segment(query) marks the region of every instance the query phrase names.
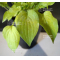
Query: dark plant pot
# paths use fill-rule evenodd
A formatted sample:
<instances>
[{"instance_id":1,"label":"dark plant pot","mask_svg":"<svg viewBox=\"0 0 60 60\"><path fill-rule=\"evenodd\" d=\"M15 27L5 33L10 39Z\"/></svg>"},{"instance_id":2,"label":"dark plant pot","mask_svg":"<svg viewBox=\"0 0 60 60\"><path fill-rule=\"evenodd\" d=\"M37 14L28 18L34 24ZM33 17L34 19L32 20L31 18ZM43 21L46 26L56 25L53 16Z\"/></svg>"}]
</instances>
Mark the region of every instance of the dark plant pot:
<instances>
[{"instance_id":1,"label":"dark plant pot","mask_svg":"<svg viewBox=\"0 0 60 60\"><path fill-rule=\"evenodd\" d=\"M34 47L37 43L38 36L41 31L41 28L43 27L39 26L39 29L35 37L32 42L30 47L26 44L28 43L24 43L26 42L20 37L20 41L19 45L23 48L28 49Z\"/></svg>"}]
</instances>

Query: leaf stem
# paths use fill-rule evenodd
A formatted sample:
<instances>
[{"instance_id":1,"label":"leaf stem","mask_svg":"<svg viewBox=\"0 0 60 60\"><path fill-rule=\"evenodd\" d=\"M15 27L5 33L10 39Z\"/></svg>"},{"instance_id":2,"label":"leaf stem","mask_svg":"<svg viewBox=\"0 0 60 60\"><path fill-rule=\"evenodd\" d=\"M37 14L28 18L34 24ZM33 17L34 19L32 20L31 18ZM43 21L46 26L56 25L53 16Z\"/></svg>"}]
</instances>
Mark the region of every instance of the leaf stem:
<instances>
[{"instance_id":1,"label":"leaf stem","mask_svg":"<svg viewBox=\"0 0 60 60\"><path fill-rule=\"evenodd\" d=\"M7 6L8 10L10 7L11 6Z\"/></svg>"},{"instance_id":2,"label":"leaf stem","mask_svg":"<svg viewBox=\"0 0 60 60\"><path fill-rule=\"evenodd\" d=\"M4 8L7 10L8 10L5 6Z\"/></svg>"},{"instance_id":3,"label":"leaf stem","mask_svg":"<svg viewBox=\"0 0 60 60\"><path fill-rule=\"evenodd\" d=\"M12 24L13 26L14 24L14 20Z\"/></svg>"},{"instance_id":4,"label":"leaf stem","mask_svg":"<svg viewBox=\"0 0 60 60\"><path fill-rule=\"evenodd\" d=\"M7 10L9 10L10 7L8 6L4 7L6 6L2 6Z\"/></svg>"},{"instance_id":5,"label":"leaf stem","mask_svg":"<svg viewBox=\"0 0 60 60\"><path fill-rule=\"evenodd\" d=\"M48 5L47 8L48 10Z\"/></svg>"},{"instance_id":6,"label":"leaf stem","mask_svg":"<svg viewBox=\"0 0 60 60\"><path fill-rule=\"evenodd\" d=\"M13 26L15 22L15 19L12 24Z\"/></svg>"}]
</instances>

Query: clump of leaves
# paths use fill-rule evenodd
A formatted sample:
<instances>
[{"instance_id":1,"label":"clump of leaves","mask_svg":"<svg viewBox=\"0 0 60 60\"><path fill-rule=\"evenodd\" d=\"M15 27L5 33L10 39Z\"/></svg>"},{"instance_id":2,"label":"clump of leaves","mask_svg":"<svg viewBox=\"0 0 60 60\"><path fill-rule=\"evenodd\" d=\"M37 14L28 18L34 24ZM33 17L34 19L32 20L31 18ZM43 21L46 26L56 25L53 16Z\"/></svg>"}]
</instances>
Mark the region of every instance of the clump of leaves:
<instances>
[{"instance_id":1,"label":"clump of leaves","mask_svg":"<svg viewBox=\"0 0 60 60\"><path fill-rule=\"evenodd\" d=\"M12 17L16 17L14 21L11 26L8 26L4 27L3 32L2 30L3 36L6 40L9 48L13 51L14 51L14 53L17 48L19 44L20 38L21 37L22 37L24 41L29 45L27 46L31 46L31 44L38 31L39 27L39 24L42 26L50 37L53 43L54 43L54 41L56 37L58 30L58 22L56 18L54 17L53 16L51 12L50 11L46 11L42 14L39 12L38 11L39 9L47 7L47 9L49 5L52 5L56 2L11 2L12 4L11 8L7 3L8 2L0 2L0 6L4 7L7 11L4 13L2 23L6 21L6 20L10 21ZM17 26L14 26L14 22L16 25Z\"/></svg>"}]
</instances>

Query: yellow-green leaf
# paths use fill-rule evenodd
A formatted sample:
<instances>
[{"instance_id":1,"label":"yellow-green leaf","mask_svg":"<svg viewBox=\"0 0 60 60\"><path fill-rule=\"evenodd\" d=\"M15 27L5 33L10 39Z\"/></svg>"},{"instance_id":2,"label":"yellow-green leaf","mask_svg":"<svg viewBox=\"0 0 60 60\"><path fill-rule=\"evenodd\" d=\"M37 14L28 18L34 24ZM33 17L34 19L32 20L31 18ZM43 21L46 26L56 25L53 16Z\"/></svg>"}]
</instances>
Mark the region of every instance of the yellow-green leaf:
<instances>
[{"instance_id":1,"label":"yellow-green leaf","mask_svg":"<svg viewBox=\"0 0 60 60\"><path fill-rule=\"evenodd\" d=\"M37 13L33 10L28 10L27 12L23 11L20 12L16 17L15 21L18 32L19 30L20 35L29 46L30 46L32 42L38 31L39 25L39 18Z\"/></svg>"},{"instance_id":2,"label":"yellow-green leaf","mask_svg":"<svg viewBox=\"0 0 60 60\"><path fill-rule=\"evenodd\" d=\"M20 35L16 28L17 27L11 26L6 26L5 28L4 26L3 32L2 30L3 36L6 40L9 48L13 51L14 51L14 53L17 48L19 44L20 39Z\"/></svg>"},{"instance_id":3,"label":"yellow-green leaf","mask_svg":"<svg viewBox=\"0 0 60 60\"><path fill-rule=\"evenodd\" d=\"M42 14L38 12L39 18L39 23L45 30L52 40L53 44L56 37L58 30L58 24L57 19L53 17L52 13L50 11L46 11Z\"/></svg>"},{"instance_id":4,"label":"yellow-green leaf","mask_svg":"<svg viewBox=\"0 0 60 60\"><path fill-rule=\"evenodd\" d=\"M19 6L13 5L9 10L4 13L3 17L3 21L2 22L6 21L8 18L8 21L13 17L17 15L17 14L21 9L21 7Z\"/></svg>"},{"instance_id":5,"label":"yellow-green leaf","mask_svg":"<svg viewBox=\"0 0 60 60\"><path fill-rule=\"evenodd\" d=\"M43 8L48 6L51 5L52 5L56 2L40 2L40 8L42 8L43 6Z\"/></svg>"},{"instance_id":6,"label":"yellow-green leaf","mask_svg":"<svg viewBox=\"0 0 60 60\"><path fill-rule=\"evenodd\" d=\"M36 10L47 7L50 5L52 5L56 2L40 2L36 5L35 10Z\"/></svg>"},{"instance_id":7,"label":"yellow-green leaf","mask_svg":"<svg viewBox=\"0 0 60 60\"><path fill-rule=\"evenodd\" d=\"M8 4L6 3L8 2L0 2L0 6L5 8L5 7L9 8Z\"/></svg>"}]
</instances>

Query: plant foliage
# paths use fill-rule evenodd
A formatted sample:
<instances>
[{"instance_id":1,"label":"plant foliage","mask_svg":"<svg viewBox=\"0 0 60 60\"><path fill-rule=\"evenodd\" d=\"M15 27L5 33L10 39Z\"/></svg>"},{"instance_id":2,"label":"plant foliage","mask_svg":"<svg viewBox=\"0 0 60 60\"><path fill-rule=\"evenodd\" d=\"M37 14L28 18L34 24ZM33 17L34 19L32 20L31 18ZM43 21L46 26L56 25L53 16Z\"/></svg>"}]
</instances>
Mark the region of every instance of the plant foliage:
<instances>
[{"instance_id":1,"label":"plant foliage","mask_svg":"<svg viewBox=\"0 0 60 60\"><path fill-rule=\"evenodd\" d=\"M10 7L7 2L0 2L0 6L5 8L7 11L4 13L2 22L5 22L7 19L9 21L13 18L11 17L16 17L12 25L10 26L8 26L4 27L3 32L2 30L3 36L6 40L9 48L13 51L15 51L17 48L19 44L20 39L20 35L28 45L29 46L31 46L31 44L38 31L39 27L39 24L42 26L50 37L53 43L54 43L54 41L56 37L58 30L58 23L56 18L54 17L53 16L51 12L50 11L46 11L42 14L39 12L38 11L39 9L47 7L47 9L49 5L50 6L54 4L56 2L11 2L12 4L12 6ZM15 27L13 26L15 22L16 26Z\"/></svg>"}]
</instances>

